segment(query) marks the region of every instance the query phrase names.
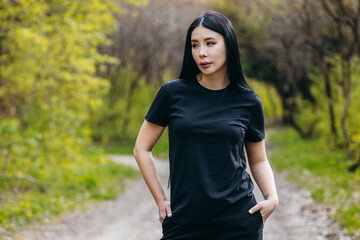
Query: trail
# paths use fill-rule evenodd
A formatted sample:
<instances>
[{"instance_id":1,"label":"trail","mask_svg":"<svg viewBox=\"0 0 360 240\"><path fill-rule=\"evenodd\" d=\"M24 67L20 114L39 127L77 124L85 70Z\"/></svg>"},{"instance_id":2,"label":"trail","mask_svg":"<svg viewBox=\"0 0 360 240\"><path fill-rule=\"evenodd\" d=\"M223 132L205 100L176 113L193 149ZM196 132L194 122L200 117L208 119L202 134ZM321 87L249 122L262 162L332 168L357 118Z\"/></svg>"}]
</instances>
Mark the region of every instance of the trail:
<instances>
[{"instance_id":1,"label":"trail","mask_svg":"<svg viewBox=\"0 0 360 240\"><path fill-rule=\"evenodd\" d=\"M114 200L104 202L90 207L84 212L77 212L66 215L61 219L54 223L50 224L42 224L35 226L31 229L17 234L9 239L40 240L155 240L161 238L161 225L158 219L158 214L156 205L143 180L140 178L129 183L124 193ZM275 172L275 176L280 202L277 209L265 224L264 231L264 240L350 240L351 238L344 236L339 225L329 218L329 210L324 206L314 203L308 192L297 188L287 181L283 173ZM166 190L168 175L168 161L160 160L156 160L157 169L164 188ZM110 157L115 161L123 163L137 168L136 162L132 156L122 156L114 155ZM260 192L256 188L255 193L259 202L262 198Z\"/></svg>"}]
</instances>

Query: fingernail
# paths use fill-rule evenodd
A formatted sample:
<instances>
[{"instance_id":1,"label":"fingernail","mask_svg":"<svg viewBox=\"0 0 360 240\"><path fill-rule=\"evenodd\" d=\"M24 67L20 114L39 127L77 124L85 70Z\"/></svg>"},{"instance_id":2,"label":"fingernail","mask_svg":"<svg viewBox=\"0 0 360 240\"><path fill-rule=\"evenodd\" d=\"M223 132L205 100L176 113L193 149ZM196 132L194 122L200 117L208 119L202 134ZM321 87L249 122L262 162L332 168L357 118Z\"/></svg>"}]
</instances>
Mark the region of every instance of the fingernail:
<instances>
[{"instance_id":1,"label":"fingernail","mask_svg":"<svg viewBox=\"0 0 360 240\"><path fill-rule=\"evenodd\" d=\"M249 213L252 214L253 212L252 208L251 210L250 208Z\"/></svg>"},{"instance_id":2,"label":"fingernail","mask_svg":"<svg viewBox=\"0 0 360 240\"><path fill-rule=\"evenodd\" d=\"M170 217L173 215L169 213L167 216Z\"/></svg>"}]
</instances>

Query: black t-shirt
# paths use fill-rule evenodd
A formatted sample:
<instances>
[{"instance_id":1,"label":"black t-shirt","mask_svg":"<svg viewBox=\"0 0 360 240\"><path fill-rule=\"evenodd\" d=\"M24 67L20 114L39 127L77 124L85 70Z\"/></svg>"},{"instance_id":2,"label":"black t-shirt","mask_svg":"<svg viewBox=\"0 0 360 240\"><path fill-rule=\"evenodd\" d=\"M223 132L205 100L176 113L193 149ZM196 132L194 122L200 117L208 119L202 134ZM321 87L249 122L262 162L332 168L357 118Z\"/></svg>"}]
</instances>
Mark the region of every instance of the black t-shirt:
<instances>
[{"instance_id":1,"label":"black t-shirt","mask_svg":"<svg viewBox=\"0 0 360 240\"><path fill-rule=\"evenodd\" d=\"M145 118L147 121L164 127L168 126L169 138L170 181L171 207L173 215L170 221L186 224L201 224L222 222L240 219L249 208L249 202L252 197L253 184L249 175L246 171L246 160L244 152L244 141L258 142L264 139L264 115L260 98L251 90L241 90L231 83L226 88L219 90L213 90L203 87L194 76L190 79L176 79L163 84L156 96Z\"/></svg>"}]
</instances>

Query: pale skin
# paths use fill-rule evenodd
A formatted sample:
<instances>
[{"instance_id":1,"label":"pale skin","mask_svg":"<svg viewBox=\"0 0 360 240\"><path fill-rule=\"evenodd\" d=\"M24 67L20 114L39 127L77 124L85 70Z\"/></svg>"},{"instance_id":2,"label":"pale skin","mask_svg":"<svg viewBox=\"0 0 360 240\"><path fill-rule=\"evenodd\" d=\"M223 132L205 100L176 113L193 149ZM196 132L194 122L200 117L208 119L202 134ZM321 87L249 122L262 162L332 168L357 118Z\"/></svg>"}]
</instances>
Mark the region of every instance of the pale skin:
<instances>
[{"instance_id":1,"label":"pale skin","mask_svg":"<svg viewBox=\"0 0 360 240\"><path fill-rule=\"evenodd\" d=\"M227 74L226 51L225 41L222 35L201 26L197 26L193 31L191 36L192 42L192 55L201 72L197 77L201 85L212 90L216 90L224 88L228 85L229 81ZM159 219L161 224L166 216L171 217L172 213L170 203L166 197L156 170L152 153L153 148L165 129L164 127L151 123L145 120L142 125L137 138L134 149L134 156L138 164L143 177L159 209ZM268 161L265 148L265 140L258 142L246 142L245 146L247 154L250 169L252 174L264 197L264 200L259 202L249 210L250 215L260 210L264 223L268 218L278 205L278 200L273 173Z\"/></svg>"}]
</instances>

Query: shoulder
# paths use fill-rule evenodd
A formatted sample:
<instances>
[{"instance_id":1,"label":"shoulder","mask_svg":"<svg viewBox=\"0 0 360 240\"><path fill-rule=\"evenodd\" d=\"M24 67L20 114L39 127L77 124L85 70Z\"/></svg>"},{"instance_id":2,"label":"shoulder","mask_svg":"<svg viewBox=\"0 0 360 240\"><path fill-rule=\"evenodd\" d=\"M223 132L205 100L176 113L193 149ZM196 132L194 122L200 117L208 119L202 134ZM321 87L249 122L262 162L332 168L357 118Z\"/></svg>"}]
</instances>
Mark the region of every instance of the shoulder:
<instances>
[{"instance_id":1,"label":"shoulder","mask_svg":"<svg viewBox=\"0 0 360 240\"><path fill-rule=\"evenodd\" d=\"M251 111L255 116L259 117L258 113L263 115L263 107L261 99L255 92L251 90L251 91L248 92L248 96L247 101L249 102Z\"/></svg>"},{"instance_id":2,"label":"shoulder","mask_svg":"<svg viewBox=\"0 0 360 240\"><path fill-rule=\"evenodd\" d=\"M262 106L262 102L260 97L253 91L252 90L250 95L249 93L249 101L251 101L253 107L253 111L263 111L262 108L263 108Z\"/></svg>"},{"instance_id":3,"label":"shoulder","mask_svg":"<svg viewBox=\"0 0 360 240\"><path fill-rule=\"evenodd\" d=\"M162 84L162 88L166 89L167 92L170 92L179 89L183 88L189 85L189 81L191 80L186 79L178 78L180 79L176 79L168 81Z\"/></svg>"},{"instance_id":4,"label":"shoulder","mask_svg":"<svg viewBox=\"0 0 360 240\"><path fill-rule=\"evenodd\" d=\"M253 101L255 105L260 105L262 104L261 99L254 91L251 91L250 95L250 99Z\"/></svg>"},{"instance_id":5,"label":"shoulder","mask_svg":"<svg viewBox=\"0 0 360 240\"><path fill-rule=\"evenodd\" d=\"M241 100L246 102L252 105L262 105L261 98L252 90L251 89L241 90L237 88L236 89L235 91L237 96L240 96Z\"/></svg>"},{"instance_id":6,"label":"shoulder","mask_svg":"<svg viewBox=\"0 0 360 240\"><path fill-rule=\"evenodd\" d=\"M168 88L180 86L186 84L187 80L180 78L178 79L174 79L166 82L161 85L165 87Z\"/></svg>"}]
</instances>

